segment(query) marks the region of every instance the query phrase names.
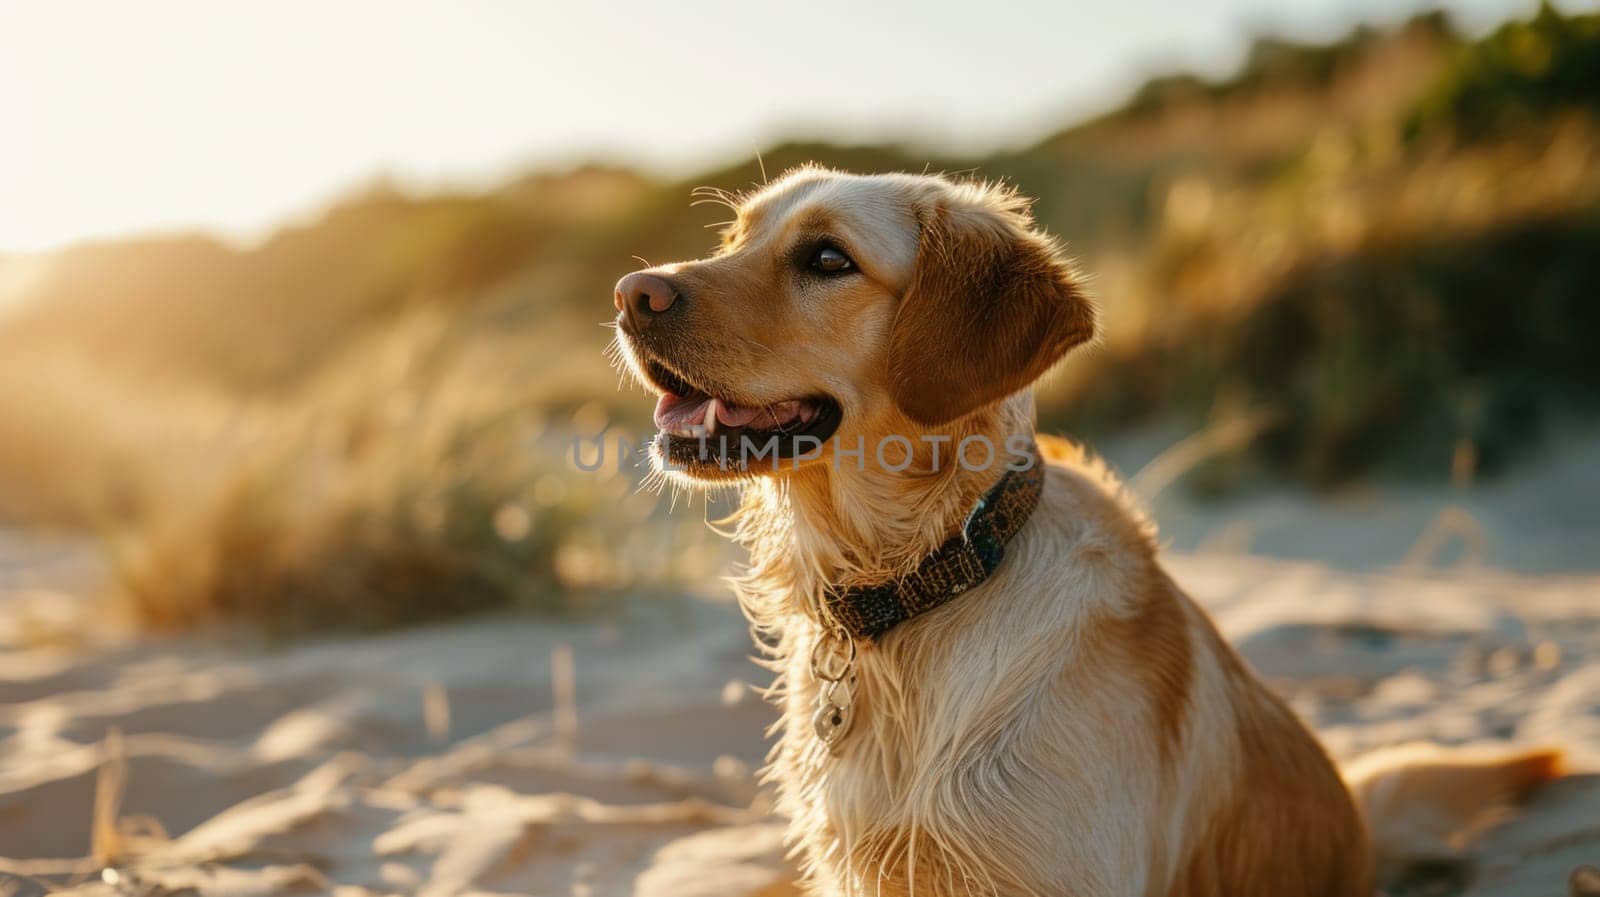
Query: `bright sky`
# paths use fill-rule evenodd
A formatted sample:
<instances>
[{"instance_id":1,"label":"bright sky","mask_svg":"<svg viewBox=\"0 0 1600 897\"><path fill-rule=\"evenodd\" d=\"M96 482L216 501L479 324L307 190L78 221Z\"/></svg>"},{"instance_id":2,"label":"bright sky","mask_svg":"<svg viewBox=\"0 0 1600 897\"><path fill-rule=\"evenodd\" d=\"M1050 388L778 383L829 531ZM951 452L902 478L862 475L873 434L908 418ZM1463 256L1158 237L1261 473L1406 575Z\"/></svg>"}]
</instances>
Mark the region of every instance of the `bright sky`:
<instances>
[{"instance_id":1,"label":"bright sky","mask_svg":"<svg viewBox=\"0 0 1600 897\"><path fill-rule=\"evenodd\" d=\"M1302 38L1331 36L1359 21L1394 22L1423 4L1415 0L1164 0L961 2L626 0L622 2L405 2L401 0L110 2L94 0L0 0L0 251L40 249L90 237L201 226L246 239L381 174L418 184L487 184L536 164L557 165L596 156L674 172L744 157L781 136L908 137L974 149L1024 142L1114 103L1151 72L1193 70L1220 75L1239 62L1251 34L1265 31ZM1533 8L1533 0L1457 0L1448 4L1465 26L1482 27Z\"/></svg>"}]
</instances>

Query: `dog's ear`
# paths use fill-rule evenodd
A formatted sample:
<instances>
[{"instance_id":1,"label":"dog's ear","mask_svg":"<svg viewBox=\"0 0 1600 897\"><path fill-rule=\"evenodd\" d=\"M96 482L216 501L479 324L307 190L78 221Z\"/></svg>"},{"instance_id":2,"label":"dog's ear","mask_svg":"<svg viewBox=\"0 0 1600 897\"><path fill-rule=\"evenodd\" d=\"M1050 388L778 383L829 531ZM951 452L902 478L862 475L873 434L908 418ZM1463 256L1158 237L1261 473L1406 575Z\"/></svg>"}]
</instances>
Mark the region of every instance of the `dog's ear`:
<instances>
[{"instance_id":1,"label":"dog's ear","mask_svg":"<svg viewBox=\"0 0 1600 897\"><path fill-rule=\"evenodd\" d=\"M888 380L893 398L906 415L923 426L944 424L1022 389L1038 378L1069 350L1095 334L1095 309L1078 285L1073 270L1048 238L1034 230L1024 204L1011 193L963 185L952 190L967 194L943 196L919 212L921 232L914 270L889 332Z\"/></svg>"}]
</instances>

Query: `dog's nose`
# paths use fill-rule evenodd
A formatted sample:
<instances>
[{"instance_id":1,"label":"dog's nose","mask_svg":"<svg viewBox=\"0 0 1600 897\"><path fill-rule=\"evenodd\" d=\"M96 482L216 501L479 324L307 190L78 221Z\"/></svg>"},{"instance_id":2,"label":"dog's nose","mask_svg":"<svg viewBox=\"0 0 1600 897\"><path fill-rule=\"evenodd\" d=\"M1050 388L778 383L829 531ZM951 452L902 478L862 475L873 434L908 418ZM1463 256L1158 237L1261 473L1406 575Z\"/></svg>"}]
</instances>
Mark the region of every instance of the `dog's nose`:
<instances>
[{"instance_id":1,"label":"dog's nose","mask_svg":"<svg viewBox=\"0 0 1600 897\"><path fill-rule=\"evenodd\" d=\"M654 316L668 312L682 295L674 283L660 276L643 272L635 272L624 277L617 283L614 295L614 306L637 323L642 323Z\"/></svg>"}]
</instances>

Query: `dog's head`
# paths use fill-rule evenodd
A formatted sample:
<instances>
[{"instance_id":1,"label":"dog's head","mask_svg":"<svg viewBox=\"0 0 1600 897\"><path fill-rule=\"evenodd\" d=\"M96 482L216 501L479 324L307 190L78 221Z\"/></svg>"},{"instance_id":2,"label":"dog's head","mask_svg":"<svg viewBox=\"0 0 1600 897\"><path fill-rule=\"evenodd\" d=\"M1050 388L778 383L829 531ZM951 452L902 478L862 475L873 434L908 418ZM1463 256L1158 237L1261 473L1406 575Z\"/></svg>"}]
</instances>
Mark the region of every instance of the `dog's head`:
<instances>
[{"instance_id":1,"label":"dog's head","mask_svg":"<svg viewBox=\"0 0 1600 897\"><path fill-rule=\"evenodd\" d=\"M1024 201L1005 188L904 174L858 176L804 167L741 200L716 252L705 259L650 268L623 277L614 293L622 355L630 369L658 395L656 460L702 481L787 470L826 458L834 447L872 446L891 433L916 441L1027 387L1071 348L1095 334L1095 312L1053 242L1034 229Z\"/></svg>"}]
</instances>

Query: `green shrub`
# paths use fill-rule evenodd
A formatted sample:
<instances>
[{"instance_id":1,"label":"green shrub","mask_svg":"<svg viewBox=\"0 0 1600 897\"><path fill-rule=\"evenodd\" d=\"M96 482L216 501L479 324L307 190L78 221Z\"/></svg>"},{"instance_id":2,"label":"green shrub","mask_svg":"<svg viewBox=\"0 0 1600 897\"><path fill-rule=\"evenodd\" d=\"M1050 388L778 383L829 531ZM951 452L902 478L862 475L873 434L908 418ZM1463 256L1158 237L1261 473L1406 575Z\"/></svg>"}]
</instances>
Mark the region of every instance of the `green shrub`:
<instances>
[{"instance_id":1,"label":"green shrub","mask_svg":"<svg viewBox=\"0 0 1600 897\"><path fill-rule=\"evenodd\" d=\"M1582 109L1591 114L1600 113L1600 13L1565 16L1546 1L1530 20L1505 23L1484 39L1465 45L1435 86L1420 100L1407 125L1413 135L1443 129L1474 137L1523 127L1566 109Z\"/></svg>"}]
</instances>

